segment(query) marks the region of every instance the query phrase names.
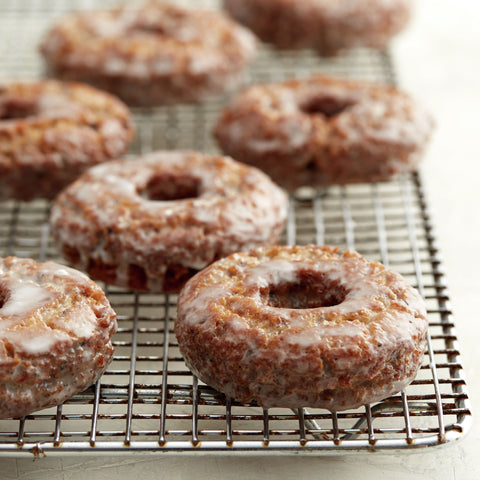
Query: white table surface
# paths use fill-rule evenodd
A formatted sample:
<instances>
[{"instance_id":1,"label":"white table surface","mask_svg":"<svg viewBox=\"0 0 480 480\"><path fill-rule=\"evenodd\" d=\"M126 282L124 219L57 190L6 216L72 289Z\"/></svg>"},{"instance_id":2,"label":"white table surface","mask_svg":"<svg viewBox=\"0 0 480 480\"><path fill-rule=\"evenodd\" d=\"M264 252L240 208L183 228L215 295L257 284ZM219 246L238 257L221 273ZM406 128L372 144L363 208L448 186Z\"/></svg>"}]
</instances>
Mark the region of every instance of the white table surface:
<instances>
[{"instance_id":1,"label":"white table surface","mask_svg":"<svg viewBox=\"0 0 480 480\"><path fill-rule=\"evenodd\" d=\"M428 105L437 119L437 129L422 167L424 182L448 282L474 416L480 406L480 379L476 371L480 360L480 259L476 250L480 245L480 216L477 211L480 204L480 124L478 117L480 110L480 0L416 0L415 16L409 27L395 42L393 47L400 85ZM411 452L355 454L327 457L271 456L267 457L231 456L192 456L170 455L91 457L51 457L35 460L29 458L13 459L0 459L0 480L32 479L39 480L158 479L263 479L312 478L347 479L377 478L423 480L463 479L472 480L480 478L480 424L475 417L472 431L458 444Z\"/></svg>"}]
</instances>

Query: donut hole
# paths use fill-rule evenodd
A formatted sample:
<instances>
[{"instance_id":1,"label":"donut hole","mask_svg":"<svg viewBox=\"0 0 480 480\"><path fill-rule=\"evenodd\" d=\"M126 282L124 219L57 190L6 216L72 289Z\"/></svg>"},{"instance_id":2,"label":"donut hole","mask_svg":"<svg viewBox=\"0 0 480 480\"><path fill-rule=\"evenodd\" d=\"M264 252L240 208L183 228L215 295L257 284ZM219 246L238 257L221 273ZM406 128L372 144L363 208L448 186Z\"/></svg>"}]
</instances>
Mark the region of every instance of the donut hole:
<instances>
[{"instance_id":1,"label":"donut hole","mask_svg":"<svg viewBox=\"0 0 480 480\"><path fill-rule=\"evenodd\" d=\"M34 116L38 113L38 106L37 102L30 99L12 98L0 103L0 120L7 120L22 119Z\"/></svg>"},{"instance_id":2,"label":"donut hole","mask_svg":"<svg viewBox=\"0 0 480 480\"><path fill-rule=\"evenodd\" d=\"M330 279L325 275L317 276L311 276L311 274L300 277L297 281L291 282L284 282L269 286L266 302L269 306L277 308L300 309L311 309L325 307L330 307L341 304L345 299L348 292L345 287L337 281Z\"/></svg>"},{"instance_id":3,"label":"donut hole","mask_svg":"<svg viewBox=\"0 0 480 480\"><path fill-rule=\"evenodd\" d=\"M330 96L316 96L309 98L305 101L300 103L300 107L301 111L308 115L322 115L328 118L333 117L345 111L355 103L352 100Z\"/></svg>"},{"instance_id":4,"label":"donut hole","mask_svg":"<svg viewBox=\"0 0 480 480\"><path fill-rule=\"evenodd\" d=\"M7 292L3 291L0 288L0 309L2 309L5 304L7 300L8 295Z\"/></svg>"},{"instance_id":5,"label":"donut hole","mask_svg":"<svg viewBox=\"0 0 480 480\"><path fill-rule=\"evenodd\" d=\"M142 190L138 192L143 198L153 201L172 201L193 198L197 198L200 193L201 182L200 179L190 176L184 175L176 175L163 174L153 176Z\"/></svg>"},{"instance_id":6,"label":"donut hole","mask_svg":"<svg viewBox=\"0 0 480 480\"><path fill-rule=\"evenodd\" d=\"M164 26L160 24L156 23L139 23L132 28L130 32L136 32L144 34L148 34L166 36L170 36L170 32L166 30Z\"/></svg>"}]
</instances>

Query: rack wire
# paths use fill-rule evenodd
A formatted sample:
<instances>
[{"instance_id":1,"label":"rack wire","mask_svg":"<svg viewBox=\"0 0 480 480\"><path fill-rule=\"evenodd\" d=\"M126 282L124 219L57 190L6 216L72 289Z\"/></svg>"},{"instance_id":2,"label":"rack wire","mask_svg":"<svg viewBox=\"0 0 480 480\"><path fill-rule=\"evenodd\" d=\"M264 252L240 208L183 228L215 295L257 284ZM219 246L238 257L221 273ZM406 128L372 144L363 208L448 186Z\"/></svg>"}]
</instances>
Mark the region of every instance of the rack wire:
<instances>
[{"instance_id":1,"label":"rack wire","mask_svg":"<svg viewBox=\"0 0 480 480\"><path fill-rule=\"evenodd\" d=\"M444 275L421 177L417 172L390 182L329 188L321 192L301 191L291 198L287 227L280 242L288 244L319 243L355 249L368 258L380 261L402 274L426 298L429 323L428 349L417 378L404 391L381 402L358 409L335 413L317 409L265 409L232 401L201 382L188 371L179 352L173 329L176 311L176 295L138 294L104 285L110 301L118 315L119 329L114 338L115 357L108 370L96 384L57 407L43 410L20 419L0 420L0 455L92 454L150 452L248 452L252 454L292 453L324 454L392 449L409 450L454 442L464 437L472 423L469 399ZM94 7L96 2L57 0L0 1L0 80L40 78L44 70L36 51L39 39L53 20L71 10ZM130 153L137 154L157 149L184 148L210 152L217 151L210 132L225 99L198 105L183 105L153 109L136 109L134 115L138 133ZM325 60L310 52L278 52L264 45L246 83L276 81L317 71L387 83L395 83L395 73L389 53L358 49L334 59ZM0 254L62 261L51 240L48 228L49 202L39 200L29 203L10 201L0 203ZM205 0L204 5L216 7L216 2Z\"/></svg>"}]
</instances>

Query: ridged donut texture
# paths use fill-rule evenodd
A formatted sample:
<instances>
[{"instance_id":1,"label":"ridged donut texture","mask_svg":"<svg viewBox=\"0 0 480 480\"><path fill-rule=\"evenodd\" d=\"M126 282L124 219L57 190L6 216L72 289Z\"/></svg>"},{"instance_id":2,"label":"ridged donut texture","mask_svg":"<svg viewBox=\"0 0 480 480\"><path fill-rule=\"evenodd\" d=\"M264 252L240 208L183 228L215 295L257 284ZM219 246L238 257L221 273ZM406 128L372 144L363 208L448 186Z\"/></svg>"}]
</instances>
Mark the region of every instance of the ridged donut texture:
<instances>
[{"instance_id":1,"label":"ridged donut texture","mask_svg":"<svg viewBox=\"0 0 480 480\"><path fill-rule=\"evenodd\" d=\"M86 271L94 278L112 284L140 291L176 292L189 277L215 260L236 251L277 242L285 223L288 202L286 194L259 170L236 162L229 158L184 151L160 151L133 159L114 161L92 168L62 192L52 206L51 223L53 234L60 251L75 266Z\"/></svg>"},{"instance_id":2,"label":"ridged donut texture","mask_svg":"<svg viewBox=\"0 0 480 480\"><path fill-rule=\"evenodd\" d=\"M279 83L254 85L238 95L223 109L214 129L215 136L222 150L237 160L257 166L269 174L275 182L290 190L306 185L316 187L340 184L389 180L398 174L412 171L417 167L433 129L433 118L420 104L407 94L393 87L320 75L314 75L308 78L291 80Z\"/></svg>"},{"instance_id":3,"label":"ridged donut texture","mask_svg":"<svg viewBox=\"0 0 480 480\"><path fill-rule=\"evenodd\" d=\"M308 245L264 247L234 254L211 265L188 281L179 296L175 331L181 352L188 367L204 382L228 396L243 403L253 402L264 407L315 407L336 411L349 409L381 400L401 390L414 379L422 361L426 344L427 324L425 303L419 294L398 274L375 262L368 261L353 251L339 252L336 248Z\"/></svg>"},{"instance_id":4,"label":"ridged donut texture","mask_svg":"<svg viewBox=\"0 0 480 480\"><path fill-rule=\"evenodd\" d=\"M143 4L126 4L115 9L83 12L78 12L59 21L44 37L40 49L52 74L57 78L83 81L116 94L130 105L147 106L199 101L235 88L243 79L246 67L252 62L255 56L257 43L252 33L220 12L185 8L164 2L153 1Z\"/></svg>"},{"instance_id":5,"label":"ridged donut texture","mask_svg":"<svg viewBox=\"0 0 480 480\"><path fill-rule=\"evenodd\" d=\"M0 85L0 201L11 198L28 201L37 198L53 198L63 188L83 172L86 168L122 155L127 150L134 133L131 116L126 106L120 101L111 95L88 86L75 83L63 83L55 81L42 81L27 83L13 83Z\"/></svg>"},{"instance_id":6,"label":"ridged donut texture","mask_svg":"<svg viewBox=\"0 0 480 480\"><path fill-rule=\"evenodd\" d=\"M385 48L393 37L405 28L411 15L410 0L253 0L224 0L224 6L231 16L249 28L262 40L273 44L280 49L291 49L310 48L325 56L335 55L344 49L355 47L369 47L379 49Z\"/></svg>"},{"instance_id":7,"label":"ridged donut texture","mask_svg":"<svg viewBox=\"0 0 480 480\"><path fill-rule=\"evenodd\" d=\"M51 261L38 263L31 259L9 257L0 259L0 418L19 417L40 409L61 404L70 397L84 390L98 380L112 359L114 349L110 340L117 328L116 316L102 290L84 274Z\"/></svg>"}]
</instances>

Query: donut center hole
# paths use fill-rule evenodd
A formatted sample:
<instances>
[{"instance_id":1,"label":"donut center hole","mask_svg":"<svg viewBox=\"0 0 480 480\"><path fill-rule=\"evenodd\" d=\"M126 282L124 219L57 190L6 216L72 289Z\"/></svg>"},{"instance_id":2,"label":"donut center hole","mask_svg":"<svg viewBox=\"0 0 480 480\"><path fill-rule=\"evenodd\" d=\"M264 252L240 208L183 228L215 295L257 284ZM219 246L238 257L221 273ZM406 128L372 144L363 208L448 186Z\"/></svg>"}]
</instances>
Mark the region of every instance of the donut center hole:
<instances>
[{"instance_id":1,"label":"donut center hole","mask_svg":"<svg viewBox=\"0 0 480 480\"><path fill-rule=\"evenodd\" d=\"M7 100L0 103L0 120L7 120L22 119L37 115L38 107L37 102L27 99L16 98L7 99Z\"/></svg>"},{"instance_id":2,"label":"donut center hole","mask_svg":"<svg viewBox=\"0 0 480 480\"><path fill-rule=\"evenodd\" d=\"M267 304L272 307L278 308L299 309L310 309L324 307L330 307L341 304L345 299L348 292L339 282L329 279L326 276L314 277L305 276L294 282L283 282L269 287L267 299Z\"/></svg>"},{"instance_id":3,"label":"donut center hole","mask_svg":"<svg viewBox=\"0 0 480 480\"><path fill-rule=\"evenodd\" d=\"M170 36L170 34L164 26L156 23L142 23L144 24L139 24L134 26L133 31L141 33L150 34L160 35L165 36Z\"/></svg>"},{"instance_id":4,"label":"donut center hole","mask_svg":"<svg viewBox=\"0 0 480 480\"><path fill-rule=\"evenodd\" d=\"M328 96L317 96L309 99L300 105L300 109L305 113L309 115L322 115L328 118L333 117L345 111L355 103L350 100Z\"/></svg>"},{"instance_id":5,"label":"donut center hole","mask_svg":"<svg viewBox=\"0 0 480 480\"><path fill-rule=\"evenodd\" d=\"M2 289L0 285L0 309L2 309L7 301L8 297L9 296L7 291Z\"/></svg>"},{"instance_id":6,"label":"donut center hole","mask_svg":"<svg viewBox=\"0 0 480 480\"><path fill-rule=\"evenodd\" d=\"M153 176L143 190L139 192L142 197L154 201L172 201L193 198L197 198L200 193L200 179L189 176L178 176L165 174Z\"/></svg>"}]
</instances>

